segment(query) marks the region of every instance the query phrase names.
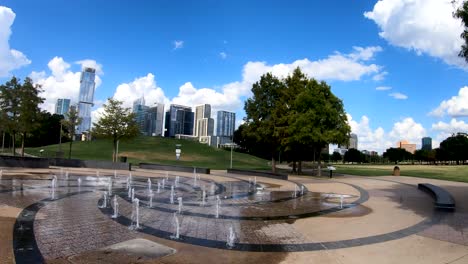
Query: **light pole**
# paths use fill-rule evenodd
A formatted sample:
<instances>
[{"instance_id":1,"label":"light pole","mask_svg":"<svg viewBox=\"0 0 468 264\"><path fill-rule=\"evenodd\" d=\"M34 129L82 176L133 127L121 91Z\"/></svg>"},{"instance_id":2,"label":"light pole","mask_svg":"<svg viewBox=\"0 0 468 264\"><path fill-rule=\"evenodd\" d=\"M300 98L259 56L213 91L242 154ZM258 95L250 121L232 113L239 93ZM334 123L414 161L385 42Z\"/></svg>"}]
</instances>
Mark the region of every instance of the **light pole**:
<instances>
[{"instance_id":1,"label":"light pole","mask_svg":"<svg viewBox=\"0 0 468 264\"><path fill-rule=\"evenodd\" d=\"M59 141L59 152L63 151L62 150L61 146L62 140L61 141L62 133L62 124L60 121L60 126Z\"/></svg>"},{"instance_id":2,"label":"light pole","mask_svg":"<svg viewBox=\"0 0 468 264\"><path fill-rule=\"evenodd\" d=\"M233 154L233 145L231 142L231 149L230 164L230 168L232 169Z\"/></svg>"}]
</instances>

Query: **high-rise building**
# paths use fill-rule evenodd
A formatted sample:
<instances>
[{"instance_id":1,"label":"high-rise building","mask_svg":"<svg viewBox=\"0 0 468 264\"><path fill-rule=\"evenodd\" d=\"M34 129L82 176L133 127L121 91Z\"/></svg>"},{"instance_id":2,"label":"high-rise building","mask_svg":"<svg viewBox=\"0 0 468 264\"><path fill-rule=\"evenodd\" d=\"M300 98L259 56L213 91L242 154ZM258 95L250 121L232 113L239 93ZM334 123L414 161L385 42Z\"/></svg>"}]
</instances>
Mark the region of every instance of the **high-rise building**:
<instances>
[{"instance_id":1,"label":"high-rise building","mask_svg":"<svg viewBox=\"0 0 468 264\"><path fill-rule=\"evenodd\" d=\"M146 112L149 108L149 107L145 105L145 101L143 96L133 102L133 106L132 110L135 115L135 120L138 125L139 128L141 133L146 135Z\"/></svg>"},{"instance_id":2,"label":"high-rise building","mask_svg":"<svg viewBox=\"0 0 468 264\"><path fill-rule=\"evenodd\" d=\"M356 134L352 133L351 132L349 140L349 144L348 149L355 148L353 149L358 149L358 138Z\"/></svg>"},{"instance_id":3,"label":"high-rise building","mask_svg":"<svg viewBox=\"0 0 468 264\"><path fill-rule=\"evenodd\" d=\"M194 123L194 114L192 111L191 107L179 105L171 104L168 112L166 112L165 129L165 134L164 132L165 137L175 137L176 134L189 135L193 135Z\"/></svg>"},{"instance_id":4,"label":"high-rise building","mask_svg":"<svg viewBox=\"0 0 468 264\"><path fill-rule=\"evenodd\" d=\"M400 148L404 149L409 152L413 154L415 153L416 149L416 144L412 144L405 140L404 140L397 142L397 147Z\"/></svg>"},{"instance_id":5,"label":"high-rise building","mask_svg":"<svg viewBox=\"0 0 468 264\"><path fill-rule=\"evenodd\" d=\"M145 134L149 136L162 136L163 134L163 130L164 108L164 104L160 103L159 103L154 106L149 108L146 110L145 123L146 125Z\"/></svg>"},{"instance_id":6,"label":"high-rise building","mask_svg":"<svg viewBox=\"0 0 468 264\"><path fill-rule=\"evenodd\" d=\"M68 113L70 106L70 99L57 99L57 101L55 109L55 114L64 115Z\"/></svg>"},{"instance_id":7,"label":"high-rise building","mask_svg":"<svg viewBox=\"0 0 468 264\"><path fill-rule=\"evenodd\" d=\"M196 106L195 110L194 125L194 136L199 137L208 136L212 136L214 132L214 121L211 117L211 105L207 104L202 105Z\"/></svg>"},{"instance_id":8,"label":"high-rise building","mask_svg":"<svg viewBox=\"0 0 468 264\"><path fill-rule=\"evenodd\" d=\"M217 124L216 135L220 137L232 137L234 133L235 125L235 113L231 112L223 111L218 111L217 114Z\"/></svg>"},{"instance_id":9,"label":"high-rise building","mask_svg":"<svg viewBox=\"0 0 468 264\"><path fill-rule=\"evenodd\" d=\"M95 69L87 67L85 67L81 73L80 84L79 100L78 105L78 116L82 119L81 123L77 128L76 133L80 134L89 132L91 128L91 109L93 105L95 85Z\"/></svg>"},{"instance_id":10,"label":"high-rise building","mask_svg":"<svg viewBox=\"0 0 468 264\"><path fill-rule=\"evenodd\" d=\"M423 137L422 140L422 148L420 149L425 150L430 150L428 151L432 150L432 138L430 137Z\"/></svg>"}]
</instances>

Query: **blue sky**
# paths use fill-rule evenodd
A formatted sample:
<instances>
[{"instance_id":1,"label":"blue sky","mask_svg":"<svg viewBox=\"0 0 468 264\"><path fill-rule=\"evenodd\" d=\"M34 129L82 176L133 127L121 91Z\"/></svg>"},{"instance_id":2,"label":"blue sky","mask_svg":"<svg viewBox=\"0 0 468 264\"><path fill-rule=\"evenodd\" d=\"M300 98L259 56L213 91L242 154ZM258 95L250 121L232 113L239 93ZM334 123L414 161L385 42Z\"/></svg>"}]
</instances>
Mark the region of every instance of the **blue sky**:
<instances>
[{"instance_id":1,"label":"blue sky","mask_svg":"<svg viewBox=\"0 0 468 264\"><path fill-rule=\"evenodd\" d=\"M270 71L280 76L286 76L294 67L301 66L309 76L326 81L332 86L332 91L343 100L351 127L358 136L360 149L382 151L403 138L420 145L422 136L433 136L435 146L453 132L468 131L468 108L467 65L456 56L461 42L459 36L463 27L451 14L454 8L450 1L428 0L330 1L168 1L102 1L48 1L0 0L0 69L0 82L4 82L13 75L23 78L29 76L43 86L46 102L42 107L51 111L57 98L66 97L77 100L79 85L79 73L82 65L97 67L99 74L94 117L98 118L104 101L109 97L115 97L128 105L143 94L150 105L156 102L187 104L191 106L209 102L215 110L236 111L239 123L244 115L243 102L250 94L251 85L264 73Z\"/></svg>"}]
</instances>

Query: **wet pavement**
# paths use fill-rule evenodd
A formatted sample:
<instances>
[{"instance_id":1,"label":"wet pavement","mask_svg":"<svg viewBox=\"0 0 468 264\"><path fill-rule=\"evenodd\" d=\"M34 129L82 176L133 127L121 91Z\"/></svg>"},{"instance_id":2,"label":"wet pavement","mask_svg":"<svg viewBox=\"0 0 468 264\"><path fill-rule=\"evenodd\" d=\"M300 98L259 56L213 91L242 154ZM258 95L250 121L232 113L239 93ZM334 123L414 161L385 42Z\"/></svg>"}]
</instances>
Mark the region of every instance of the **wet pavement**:
<instances>
[{"instance_id":1,"label":"wet pavement","mask_svg":"<svg viewBox=\"0 0 468 264\"><path fill-rule=\"evenodd\" d=\"M3 227L13 234L0 243L7 250L0 250L2 263L79 263L102 248L137 238L145 238L175 248L177 253L160 259L144 260L153 263L180 263L189 253L194 256L192 263L199 263L203 258L192 252L199 250L221 255L230 252L228 262L233 263L245 260L244 256L276 256L269 259L268 263L287 262L293 255L296 263L299 253L327 252L331 254L360 247L378 246L416 236L448 242L461 247L456 255L463 258L468 244L468 222L462 218L466 215L464 205L456 215L433 211L431 198L414 187L416 183L400 182L398 178L369 178L343 177L331 180L321 178L291 177L290 181L216 173L209 175L141 171L125 172L57 169L47 170L17 170L4 168L0 182L0 217L12 220ZM460 235L449 235L448 227L456 219ZM138 214L132 202L132 188L134 198L139 200ZM99 261L110 263L115 262L108 258L100 256ZM455 187L468 189L468 185L456 183ZM115 206L115 200L118 204L118 214L115 218ZM173 203L171 203L171 189L174 185ZM53 186L54 175L57 179L57 186ZM178 198L182 198L182 205L179 209ZM178 219L179 226L175 223L174 216ZM151 178L151 190L147 183ZM328 263L335 263L333 257Z\"/></svg>"}]
</instances>

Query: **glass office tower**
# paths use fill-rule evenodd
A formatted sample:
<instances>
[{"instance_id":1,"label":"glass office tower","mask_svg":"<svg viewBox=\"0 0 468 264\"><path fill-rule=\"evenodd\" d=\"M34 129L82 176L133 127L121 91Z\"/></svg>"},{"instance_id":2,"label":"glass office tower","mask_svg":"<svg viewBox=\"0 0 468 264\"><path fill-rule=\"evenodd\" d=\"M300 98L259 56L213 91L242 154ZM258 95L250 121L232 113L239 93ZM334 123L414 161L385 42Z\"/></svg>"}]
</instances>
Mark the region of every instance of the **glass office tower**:
<instances>
[{"instance_id":1,"label":"glass office tower","mask_svg":"<svg viewBox=\"0 0 468 264\"><path fill-rule=\"evenodd\" d=\"M91 109L93 105L94 94L95 86L95 69L86 67L83 70L81 74L80 85L79 101L78 106L78 115L82 120L81 124L77 128L76 134L80 135L80 134L89 132L91 128Z\"/></svg>"}]
</instances>

